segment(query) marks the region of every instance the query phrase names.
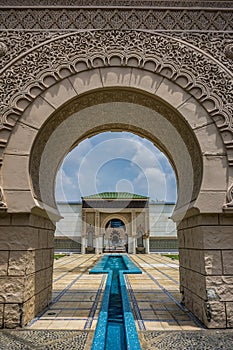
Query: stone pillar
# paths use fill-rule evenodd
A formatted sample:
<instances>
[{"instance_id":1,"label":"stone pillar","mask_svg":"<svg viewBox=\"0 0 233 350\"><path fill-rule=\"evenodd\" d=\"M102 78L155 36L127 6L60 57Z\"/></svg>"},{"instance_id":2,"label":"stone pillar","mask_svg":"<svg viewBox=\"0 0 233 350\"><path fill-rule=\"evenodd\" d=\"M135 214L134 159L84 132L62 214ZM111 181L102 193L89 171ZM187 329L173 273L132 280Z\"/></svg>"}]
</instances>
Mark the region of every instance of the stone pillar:
<instances>
[{"instance_id":1,"label":"stone pillar","mask_svg":"<svg viewBox=\"0 0 233 350\"><path fill-rule=\"evenodd\" d=\"M136 236L137 232L136 231L136 214L135 210L132 210L131 216L131 220L132 232L131 231L132 236Z\"/></svg>"},{"instance_id":2,"label":"stone pillar","mask_svg":"<svg viewBox=\"0 0 233 350\"><path fill-rule=\"evenodd\" d=\"M131 254L136 254L136 241L135 237L129 236L128 247L128 253Z\"/></svg>"},{"instance_id":3,"label":"stone pillar","mask_svg":"<svg viewBox=\"0 0 233 350\"><path fill-rule=\"evenodd\" d=\"M145 244L145 248L146 254L149 254L150 253L149 248L149 238L147 238L144 240Z\"/></svg>"},{"instance_id":4,"label":"stone pillar","mask_svg":"<svg viewBox=\"0 0 233 350\"><path fill-rule=\"evenodd\" d=\"M86 212L83 208L82 210L82 239L81 244L82 242L81 253L84 254L86 253L87 240L86 237L87 232L86 234Z\"/></svg>"},{"instance_id":5,"label":"stone pillar","mask_svg":"<svg viewBox=\"0 0 233 350\"><path fill-rule=\"evenodd\" d=\"M86 244L86 237L82 236L82 240L81 245L82 243L81 248L81 253L84 254L85 254Z\"/></svg>"},{"instance_id":6,"label":"stone pillar","mask_svg":"<svg viewBox=\"0 0 233 350\"><path fill-rule=\"evenodd\" d=\"M96 245L96 254L102 253L103 249L102 245L102 241L100 235L100 215L99 211L95 211L95 229Z\"/></svg>"},{"instance_id":7,"label":"stone pillar","mask_svg":"<svg viewBox=\"0 0 233 350\"><path fill-rule=\"evenodd\" d=\"M0 222L0 319L0 328L8 328L23 327L30 321L51 302L52 290L53 257L54 237L55 226L48 219L30 214L8 214L4 217L1 217Z\"/></svg>"},{"instance_id":8,"label":"stone pillar","mask_svg":"<svg viewBox=\"0 0 233 350\"><path fill-rule=\"evenodd\" d=\"M209 328L233 328L233 218L232 214L226 214L203 215L199 215L183 220L178 227L178 232L180 259L180 279L181 291L184 295L183 299L186 307L194 314Z\"/></svg>"}]
</instances>

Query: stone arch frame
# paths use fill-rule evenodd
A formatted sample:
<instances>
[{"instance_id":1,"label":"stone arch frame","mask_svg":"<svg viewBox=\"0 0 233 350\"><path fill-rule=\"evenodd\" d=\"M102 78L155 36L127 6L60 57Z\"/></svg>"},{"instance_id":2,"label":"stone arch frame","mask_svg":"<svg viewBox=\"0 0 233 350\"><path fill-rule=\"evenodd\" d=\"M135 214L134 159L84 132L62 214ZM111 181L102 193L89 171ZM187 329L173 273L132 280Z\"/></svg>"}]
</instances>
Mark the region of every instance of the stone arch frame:
<instances>
[{"instance_id":1,"label":"stone arch frame","mask_svg":"<svg viewBox=\"0 0 233 350\"><path fill-rule=\"evenodd\" d=\"M129 222L128 221L124 216L117 213L115 214L109 214L109 216L104 219L101 226L101 229L104 230L106 225L110 220L114 219L118 219L122 221L125 225L125 226L129 225Z\"/></svg>"},{"instance_id":2,"label":"stone arch frame","mask_svg":"<svg viewBox=\"0 0 233 350\"><path fill-rule=\"evenodd\" d=\"M122 67L122 66L143 68L149 72L155 72L163 77L175 82L179 86L200 102L220 130L227 152L229 165L232 166L232 130L231 126L232 98L230 91L231 85L232 73L212 56L203 52L198 48L179 39L172 38L167 35L141 31L108 31L90 31L64 34L56 38L51 38L20 56L19 60L13 59L2 71L4 84L7 78L8 86L4 97L6 102L2 109L1 120L1 127L3 136L1 146L4 150L10 132L16 121L25 109L35 97L41 95L42 91L57 82L78 72L85 71L91 68L97 68L109 66ZM28 73L36 66L30 67L34 55L39 53L51 58L55 61L54 69L43 69L43 63L30 80L27 76L17 82L20 92L15 94L15 83L12 78L15 68L16 72L20 61L21 67L27 65ZM66 62L57 56L59 48L65 45L71 49L72 58ZM230 167L228 190L226 207L231 207L232 201L232 167ZM208 75L211 75L211 79L206 80L204 76L200 80L199 73L208 65ZM70 46L73 41L82 50L74 55L72 46ZM125 52L125 45L130 38L132 42ZM97 45L93 54L90 50L90 45ZM143 50L142 43L148 47L147 53ZM195 66L190 69L189 63L196 62ZM49 57L45 49L50 45ZM2 207L5 207L4 198L2 193ZM37 62L37 67L44 62ZM114 50L110 47L114 43ZM9 78L12 80L9 85Z\"/></svg>"},{"instance_id":3,"label":"stone arch frame","mask_svg":"<svg viewBox=\"0 0 233 350\"><path fill-rule=\"evenodd\" d=\"M101 226L101 230L103 233L104 236L105 234L105 229L106 225L109 221L113 219L117 219L121 220L124 224L126 228L126 230L125 232L127 236L127 243L128 245L129 233L127 229L128 226L129 228L129 223L127 219L124 215L121 215L117 213L115 214L109 214L109 216L104 219Z\"/></svg>"},{"instance_id":4,"label":"stone arch frame","mask_svg":"<svg viewBox=\"0 0 233 350\"><path fill-rule=\"evenodd\" d=\"M218 135L216 127L207 114L200 105L196 103L190 95L168 79L154 73L140 70L136 68L131 69L127 67L122 68L112 67L113 68L95 69L78 73L71 80L67 78L48 89L44 94L36 98L33 105L26 109L18 123L14 128L15 132L12 136L8 144L5 154L5 159L13 154L18 155L29 154L33 151L33 147L39 154L39 145L33 146L34 141L39 131L45 124L45 120L49 120L53 114L55 119L62 120L67 113L71 114L69 105L66 109L69 100L74 105L73 99L77 96L81 99L83 95L85 100L81 104L84 108L91 104L92 95L85 95L89 90L92 94L99 89L108 88L112 86L119 88L132 89L148 93L154 98L158 98L157 106L161 104L163 94L166 93L166 103L174 104L178 104L177 109L178 113L182 116L186 123L191 125L196 131L195 136L201 148L202 154L207 153L211 158L211 153L219 156L221 162L223 158L224 165L221 169L220 182L222 182L221 188L217 188L221 191L221 198L217 199L218 205L218 211L223 206L226 195L226 188L225 180L227 176L226 169L226 153L220 137L217 136L217 145L213 148L211 144L210 150L206 149L206 143L202 133L215 135ZM32 185L24 185L26 190L25 196L28 198L27 205L31 204L31 209L36 206L40 207L40 199L38 195L38 189L34 189L37 195L33 194L29 201L29 191ZM7 178L7 184L5 192L7 199L8 190L17 189L17 191L24 186L20 183L22 177L18 177L19 184L17 184L15 178ZM129 126L118 123L100 126L104 126L98 132L105 131L110 129L119 130L123 130ZM3 170L3 177L11 172L11 162L4 161ZM35 118L33 122L31 119L33 114L38 112L38 107L44 112L42 120ZM83 133L79 142L84 138L94 134L98 131L89 129L87 134ZM24 167L24 172L30 165L28 156L25 156L26 168L25 164L21 163L20 167ZM26 136L28 144L21 143L21 150L19 146L19 138L23 140ZM208 173L204 172L202 182L207 182ZM150 90L147 88L145 92L144 90L152 81L154 85ZM80 84L80 92L75 90L75 84ZM136 79L143 77L135 85L132 76ZM168 113L165 106L161 109L161 113ZM126 82L131 75L132 86ZM39 160L38 155L35 158L37 159L36 170L39 166ZM141 136L145 136L146 130L141 130ZM146 107L153 108L149 100ZM138 126L135 132L140 135L140 130ZM82 86L86 80L90 83L86 86ZM71 143L69 151L76 144ZM26 172L23 177L23 182L27 177ZM106 76L106 85L102 82ZM51 201L51 207L54 207L54 201ZM172 157L167 153L167 155L172 162ZM31 180L34 172L30 171ZM150 140L150 135L147 130L147 136ZM200 169L198 176L200 177L202 170ZM33 197L39 200L35 202ZM63 111L62 109L63 104L65 106ZM146 84L142 81L146 79ZM203 132L198 132L201 128ZM155 140L151 140L157 145ZM195 153L199 153L198 148ZM131 131L134 131L131 125ZM56 113L60 113L58 117Z\"/></svg>"},{"instance_id":5,"label":"stone arch frame","mask_svg":"<svg viewBox=\"0 0 233 350\"><path fill-rule=\"evenodd\" d=\"M5 216L5 226L10 225L14 235L20 235L20 227L24 226L29 230L24 230L22 242L15 244L13 236L4 237L1 243L2 249L7 248L12 255L11 249L21 252L32 248L45 254L52 245L49 240L52 236L53 226L46 217L38 201L34 199L31 193L31 185L25 189L25 183L28 179L28 160L31 148L38 131L48 117L65 102L86 91L87 86L80 84L78 91L70 86L70 77L79 74L87 75L95 70L107 69L119 78L123 69L133 72L139 70L138 75L140 82L135 82L133 88L141 89L153 95L160 90L148 84L148 80L156 82L156 75L164 82L163 90L168 104L172 104L173 91L170 86L175 86L175 96L190 94L190 98L181 103L176 109L183 109L183 114L190 123L190 112L197 121L200 113L214 122L207 122L205 127L213 126L215 135L227 153L228 161L220 170L220 177L228 178L229 184L226 208L230 208L232 200L232 163L231 148L232 144L231 117L231 94L224 96L226 90L230 85L230 73L217 63L216 79L224 79L225 87L221 93L221 84L214 90L215 79L210 78L210 84L196 77L201 65L195 67L197 73L187 71L187 65L184 70L181 65L175 65L161 53L158 60L152 44L160 44L160 51L163 43L172 44L173 58L184 46L187 51L183 53L186 59L191 52L190 64L193 58L199 59L203 58L202 65L208 64L211 69L217 62L211 57L207 56L194 48L186 45L179 40L155 34L132 31L126 32L138 40L148 40L151 47L150 55L143 53L139 46L130 50L126 53L123 46L110 52L102 52L90 57L90 53L86 51L84 57L79 56L75 63L58 64L53 72L42 72L28 82L24 82L19 86L20 92L14 96L10 93L2 110L1 120L2 138L1 147L4 151L2 186L5 193L1 193L1 207L5 212L8 208L9 216ZM224 292L229 286L230 281L226 281L225 275L233 274L230 267L226 265L227 253L229 257L233 254L229 249L231 245L232 221L231 217L220 210L224 201L222 196L221 203L215 213L216 203L210 208L209 213L197 214L186 218L179 225L179 243L181 251L181 288L186 306L209 327L216 328L231 327L229 305L232 301ZM14 324L25 324L50 301L51 284L49 280L42 291L31 288L28 298L20 297L18 303L10 297L6 298L4 307L14 311L18 318ZM12 177L8 178L12 168L10 157L25 156L25 161ZM32 230L38 235L43 235L47 237L47 247L35 240L28 240L32 235ZM60 95L61 99L56 99L56 91L67 86L71 87L69 94ZM122 80L111 78L112 86L120 86L119 81L129 88L124 79L128 74L122 74ZM87 38L91 36L95 39L95 34L87 32L84 36L85 45L88 46ZM39 270L46 271L47 276L51 276L51 264ZM113 32L103 32L111 36L110 43L114 42L117 34ZM17 200L11 185L15 182L17 187ZM24 281L19 286L21 292L27 287ZM32 272L33 279L38 281L37 271ZM19 146L16 138L27 141ZM92 89L97 87L94 81L89 80ZM43 114L38 114L38 107L41 103ZM170 46L165 46L165 53L172 51ZM208 148L201 136L203 149ZM9 67L14 74L14 62ZM34 50L46 47L47 42ZM23 64L27 63L31 55L27 56ZM215 282L223 287L221 292ZM78 36L77 32L66 37ZM11 321L4 321L4 325L9 325ZM227 157L221 150L220 156ZM33 253L29 260L34 261ZM15 90L14 83L11 90ZM207 292L214 290L214 294ZM56 52L52 50L51 56ZM26 173L21 169L27 169Z\"/></svg>"}]
</instances>

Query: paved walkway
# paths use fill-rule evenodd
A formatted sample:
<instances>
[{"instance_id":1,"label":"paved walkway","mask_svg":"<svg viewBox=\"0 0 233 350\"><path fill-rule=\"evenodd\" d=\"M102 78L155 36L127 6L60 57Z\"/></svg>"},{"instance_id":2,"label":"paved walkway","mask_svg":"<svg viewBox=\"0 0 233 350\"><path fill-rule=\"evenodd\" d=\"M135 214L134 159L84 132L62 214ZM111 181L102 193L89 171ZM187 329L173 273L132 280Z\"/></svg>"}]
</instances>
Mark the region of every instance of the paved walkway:
<instances>
[{"instance_id":1,"label":"paved walkway","mask_svg":"<svg viewBox=\"0 0 233 350\"><path fill-rule=\"evenodd\" d=\"M221 350L233 350L233 330L220 331L203 329L196 319L184 309L180 305L178 262L154 254L150 255L130 255L130 257L143 271L142 275L126 275L125 277L132 309L141 344L142 350ZM55 262L54 271L54 284L53 301L50 307L29 324L25 329L17 330L0 330L0 350L56 350L60 349L73 350L90 350L101 304L106 279L106 275L89 275L89 271L95 264L100 257L95 255L73 255L65 257Z\"/></svg>"},{"instance_id":2,"label":"paved walkway","mask_svg":"<svg viewBox=\"0 0 233 350\"><path fill-rule=\"evenodd\" d=\"M89 270L95 265L99 258L99 256L93 255L72 255L61 258L55 262L54 266L53 287L53 295L52 303L47 310L40 315L29 324L27 328L34 329L53 329L76 330L86 330L95 329L105 287L106 275L89 275Z\"/></svg>"},{"instance_id":3,"label":"paved walkway","mask_svg":"<svg viewBox=\"0 0 233 350\"><path fill-rule=\"evenodd\" d=\"M89 271L100 257L93 255L71 255L55 261L54 269L53 294L53 302L47 310L29 324L28 328L35 329L94 330L97 322L107 275L89 275ZM130 257L142 270L142 275L125 275L126 282L133 311L138 331L153 330L195 330L200 328L186 311L180 307L179 279L178 262L172 260L155 254L149 255L130 255Z\"/></svg>"}]
</instances>

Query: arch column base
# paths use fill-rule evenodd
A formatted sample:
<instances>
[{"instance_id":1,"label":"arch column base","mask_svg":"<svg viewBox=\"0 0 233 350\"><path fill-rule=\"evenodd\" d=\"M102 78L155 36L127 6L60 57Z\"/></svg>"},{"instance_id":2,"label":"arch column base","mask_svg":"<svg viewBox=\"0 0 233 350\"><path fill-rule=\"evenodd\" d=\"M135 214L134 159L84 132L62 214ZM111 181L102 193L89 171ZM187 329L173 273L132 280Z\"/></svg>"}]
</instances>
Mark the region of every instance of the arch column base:
<instances>
[{"instance_id":1,"label":"arch column base","mask_svg":"<svg viewBox=\"0 0 233 350\"><path fill-rule=\"evenodd\" d=\"M188 218L182 221L178 227L178 232L180 260L180 287L183 294L183 301L186 308L190 311L209 328L217 329L222 328L233 328L233 229L233 219L232 214L204 214Z\"/></svg>"},{"instance_id":2,"label":"arch column base","mask_svg":"<svg viewBox=\"0 0 233 350\"><path fill-rule=\"evenodd\" d=\"M8 214L0 220L0 231L1 235L0 248L0 328L10 328L23 327L29 322L51 302L52 294L52 283L54 244L54 236L55 226L46 218L30 214Z\"/></svg>"}]
</instances>

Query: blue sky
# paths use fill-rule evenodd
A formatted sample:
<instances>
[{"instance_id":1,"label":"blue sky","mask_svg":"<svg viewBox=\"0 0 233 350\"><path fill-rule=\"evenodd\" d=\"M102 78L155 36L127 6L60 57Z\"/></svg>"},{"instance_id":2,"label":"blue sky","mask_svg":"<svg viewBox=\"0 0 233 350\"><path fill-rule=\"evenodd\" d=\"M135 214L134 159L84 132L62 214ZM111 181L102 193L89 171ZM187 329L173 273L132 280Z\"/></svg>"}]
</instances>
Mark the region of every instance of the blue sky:
<instances>
[{"instance_id":1,"label":"blue sky","mask_svg":"<svg viewBox=\"0 0 233 350\"><path fill-rule=\"evenodd\" d=\"M82 196L88 195L101 192L114 191L124 191L149 196L151 200L176 202L176 181L175 174L169 162L163 153L161 152L149 141L131 133L125 132L105 132L84 140L66 156L57 175L55 193L57 201L80 201Z\"/></svg>"}]
</instances>

